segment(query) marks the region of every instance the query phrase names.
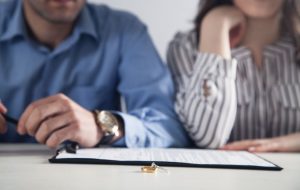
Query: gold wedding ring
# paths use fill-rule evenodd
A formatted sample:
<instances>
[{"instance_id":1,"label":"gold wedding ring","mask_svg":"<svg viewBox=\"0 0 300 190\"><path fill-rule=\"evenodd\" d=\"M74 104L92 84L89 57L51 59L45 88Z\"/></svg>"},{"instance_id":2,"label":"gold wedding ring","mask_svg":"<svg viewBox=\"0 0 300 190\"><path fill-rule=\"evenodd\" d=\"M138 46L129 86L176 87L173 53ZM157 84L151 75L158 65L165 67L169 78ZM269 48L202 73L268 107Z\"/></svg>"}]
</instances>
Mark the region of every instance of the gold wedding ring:
<instances>
[{"instance_id":1,"label":"gold wedding ring","mask_svg":"<svg viewBox=\"0 0 300 190\"><path fill-rule=\"evenodd\" d=\"M151 166L143 166L141 169L142 172L145 173L155 173L157 171L158 167L155 163L152 163Z\"/></svg>"}]
</instances>

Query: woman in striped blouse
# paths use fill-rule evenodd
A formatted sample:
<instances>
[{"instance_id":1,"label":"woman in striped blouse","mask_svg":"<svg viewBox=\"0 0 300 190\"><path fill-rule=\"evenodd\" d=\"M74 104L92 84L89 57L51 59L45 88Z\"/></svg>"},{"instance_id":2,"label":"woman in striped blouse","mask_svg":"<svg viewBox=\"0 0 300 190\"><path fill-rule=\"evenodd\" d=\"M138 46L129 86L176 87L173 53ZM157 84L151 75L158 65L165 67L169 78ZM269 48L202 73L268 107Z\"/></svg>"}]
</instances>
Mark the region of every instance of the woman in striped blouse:
<instances>
[{"instance_id":1,"label":"woman in striped blouse","mask_svg":"<svg viewBox=\"0 0 300 190\"><path fill-rule=\"evenodd\" d=\"M268 151L300 151L300 63L299 44L300 24L299 17L300 5L298 0L201 0L199 13L195 20L196 28L188 33L178 33L170 44L168 55L168 63L171 69L177 89L176 104L176 110L186 129L196 145L202 148L220 148L230 150Z\"/></svg>"}]
</instances>

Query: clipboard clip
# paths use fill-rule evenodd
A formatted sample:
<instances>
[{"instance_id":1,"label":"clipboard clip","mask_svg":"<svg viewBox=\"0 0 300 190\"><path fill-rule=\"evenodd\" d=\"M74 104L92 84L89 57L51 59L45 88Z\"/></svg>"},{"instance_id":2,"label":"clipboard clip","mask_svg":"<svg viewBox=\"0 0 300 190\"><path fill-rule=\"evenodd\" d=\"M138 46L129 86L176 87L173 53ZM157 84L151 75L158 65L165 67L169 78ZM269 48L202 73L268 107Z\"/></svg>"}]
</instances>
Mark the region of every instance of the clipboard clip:
<instances>
[{"instance_id":1,"label":"clipboard clip","mask_svg":"<svg viewBox=\"0 0 300 190\"><path fill-rule=\"evenodd\" d=\"M78 143L74 142L67 142L65 143L64 143L62 147L57 150L57 154L58 154L65 150L66 152L72 154L76 154L76 153L79 148L79 147Z\"/></svg>"}]
</instances>

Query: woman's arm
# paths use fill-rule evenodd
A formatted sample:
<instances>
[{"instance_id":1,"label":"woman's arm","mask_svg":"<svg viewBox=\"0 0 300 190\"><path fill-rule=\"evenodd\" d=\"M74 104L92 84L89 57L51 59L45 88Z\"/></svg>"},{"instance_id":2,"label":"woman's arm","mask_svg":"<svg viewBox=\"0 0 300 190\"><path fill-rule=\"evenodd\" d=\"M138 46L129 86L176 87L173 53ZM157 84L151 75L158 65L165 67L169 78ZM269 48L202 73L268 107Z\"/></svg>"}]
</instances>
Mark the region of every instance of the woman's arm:
<instances>
[{"instance_id":1,"label":"woman's arm","mask_svg":"<svg viewBox=\"0 0 300 190\"><path fill-rule=\"evenodd\" d=\"M224 11L222 9L208 16L203 20L199 49L192 48L192 39L186 36L179 35L171 42L168 53L168 63L171 69L172 74L175 81L177 93L176 100L176 111L184 125L190 136L195 142L197 146L207 148L218 148L226 143L232 129L235 120L236 112L236 91L235 87L236 65L235 61L231 60L230 51L230 46L231 42L229 38L230 27L228 25L227 20L222 17L220 12ZM213 26L205 26L211 24L212 22Z\"/></svg>"},{"instance_id":2,"label":"woman's arm","mask_svg":"<svg viewBox=\"0 0 300 190\"><path fill-rule=\"evenodd\" d=\"M226 59L231 59L231 48L237 46L240 42L244 35L246 27L246 19L242 12L236 8L232 6L223 6L214 9L205 16L201 24L200 38L201 40L199 44L199 51L204 52L217 54L221 56Z\"/></svg>"}]
</instances>

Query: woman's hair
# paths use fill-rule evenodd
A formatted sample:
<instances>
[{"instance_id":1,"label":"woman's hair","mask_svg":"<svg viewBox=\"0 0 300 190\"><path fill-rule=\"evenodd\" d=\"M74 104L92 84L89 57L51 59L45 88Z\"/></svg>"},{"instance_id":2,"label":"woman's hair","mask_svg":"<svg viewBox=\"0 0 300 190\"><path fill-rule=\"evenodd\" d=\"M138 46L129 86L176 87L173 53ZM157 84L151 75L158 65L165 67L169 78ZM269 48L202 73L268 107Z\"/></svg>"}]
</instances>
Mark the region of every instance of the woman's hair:
<instances>
[{"instance_id":1,"label":"woman's hair","mask_svg":"<svg viewBox=\"0 0 300 190\"><path fill-rule=\"evenodd\" d=\"M282 13L283 13L282 26L281 28L286 30L280 32L287 33L290 35L294 38L293 40L295 43L297 60L300 62L300 8L300 1L298 0L285 0L284 3ZM233 5L233 0L200 0L198 10L198 12L194 21L195 29L197 33L197 38L199 35L200 27L203 19L206 15L209 12L214 8L219 6L226 5Z\"/></svg>"}]
</instances>

